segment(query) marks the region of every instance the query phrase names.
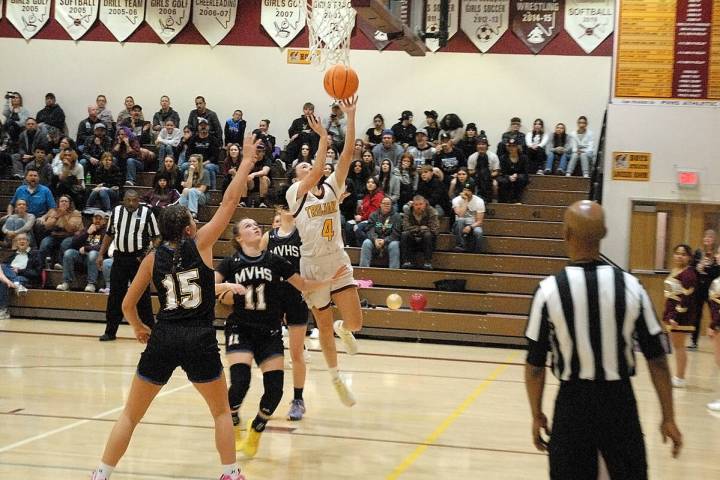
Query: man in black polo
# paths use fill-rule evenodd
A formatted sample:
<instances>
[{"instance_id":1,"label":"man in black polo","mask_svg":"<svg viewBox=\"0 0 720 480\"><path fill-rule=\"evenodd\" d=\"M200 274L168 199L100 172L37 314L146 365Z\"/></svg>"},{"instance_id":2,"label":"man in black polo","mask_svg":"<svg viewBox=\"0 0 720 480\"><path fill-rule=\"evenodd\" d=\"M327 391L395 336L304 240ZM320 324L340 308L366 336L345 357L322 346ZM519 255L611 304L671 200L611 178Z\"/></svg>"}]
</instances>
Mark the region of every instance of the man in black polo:
<instances>
[{"instance_id":1,"label":"man in black polo","mask_svg":"<svg viewBox=\"0 0 720 480\"><path fill-rule=\"evenodd\" d=\"M113 209L97 260L98 270L102 269L103 259L112 242L114 245L113 264L110 277L110 293L108 299L106 311L106 332L98 339L102 341L111 341L116 339L116 334L123 317L121 307L129 285L136 273L140 263L144 257L152 243L159 234L158 224L155 217L149 207L140 204L138 194L133 190L127 190L124 196L123 203ZM138 303L138 309L141 320L147 325L153 327L154 323L149 290L146 290Z\"/></svg>"}]
</instances>

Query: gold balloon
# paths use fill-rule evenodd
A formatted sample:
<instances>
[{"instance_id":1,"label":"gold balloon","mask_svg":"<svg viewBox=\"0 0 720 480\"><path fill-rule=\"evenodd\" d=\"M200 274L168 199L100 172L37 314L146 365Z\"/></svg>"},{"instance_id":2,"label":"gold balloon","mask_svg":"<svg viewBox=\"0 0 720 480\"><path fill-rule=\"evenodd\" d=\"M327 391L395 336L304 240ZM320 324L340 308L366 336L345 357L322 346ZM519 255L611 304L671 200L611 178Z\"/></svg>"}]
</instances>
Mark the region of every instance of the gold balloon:
<instances>
[{"instance_id":1,"label":"gold balloon","mask_svg":"<svg viewBox=\"0 0 720 480\"><path fill-rule=\"evenodd\" d=\"M397 294L394 293L387 296L386 302L389 309L396 310L400 308L401 308L403 301L401 296Z\"/></svg>"}]
</instances>

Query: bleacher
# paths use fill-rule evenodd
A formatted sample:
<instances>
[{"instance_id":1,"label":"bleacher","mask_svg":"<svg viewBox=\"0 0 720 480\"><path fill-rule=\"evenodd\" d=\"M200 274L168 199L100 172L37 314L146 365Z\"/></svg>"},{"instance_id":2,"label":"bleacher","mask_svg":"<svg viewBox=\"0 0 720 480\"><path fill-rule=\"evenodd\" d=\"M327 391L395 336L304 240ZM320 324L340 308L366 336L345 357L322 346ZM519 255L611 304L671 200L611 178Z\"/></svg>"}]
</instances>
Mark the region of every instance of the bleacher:
<instances>
[{"instance_id":1,"label":"bleacher","mask_svg":"<svg viewBox=\"0 0 720 480\"><path fill-rule=\"evenodd\" d=\"M562 236L562 218L565 207L578 200L588 198L590 180L579 177L532 176L522 204L488 204L485 223L486 251L482 254L456 253L448 219L443 220L433 260L434 271L355 267L355 278L372 280L375 287L359 289L360 297L365 300L363 334L381 338L428 339L500 344L524 344L523 331L532 294L541 278L560 269L567 262ZM62 280L62 271L48 269L45 289L31 290L25 297L11 296L10 312L15 317L94 321L103 322L107 295L77 291L62 292L54 289ZM272 222L273 209L237 208L233 220L251 216L266 227ZM233 251L230 241L231 224L213 249L216 262ZM0 208L5 209L20 181L4 180L0 182ZM209 203L199 211L199 222L209 221L222 196L219 191L211 191ZM447 279L465 280L465 292L438 291L434 282ZM414 312L408 309L410 295L417 292L425 293L429 302L424 312ZM395 311L385 308L385 299L391 293L398 293L403 299L403 308ZM135 188L142 195L152 184L153 173L141 173ZM354 265L359 264L360 248L347 248ZM84 274L78 274L73 289L82 290L85 284ZM227 316L226 307L217 306L218 324ZM274 188L279 189L284 179L273 179ZM158 303L155 296L152 303L157 310Z\"/></svg>"}]
</instances>

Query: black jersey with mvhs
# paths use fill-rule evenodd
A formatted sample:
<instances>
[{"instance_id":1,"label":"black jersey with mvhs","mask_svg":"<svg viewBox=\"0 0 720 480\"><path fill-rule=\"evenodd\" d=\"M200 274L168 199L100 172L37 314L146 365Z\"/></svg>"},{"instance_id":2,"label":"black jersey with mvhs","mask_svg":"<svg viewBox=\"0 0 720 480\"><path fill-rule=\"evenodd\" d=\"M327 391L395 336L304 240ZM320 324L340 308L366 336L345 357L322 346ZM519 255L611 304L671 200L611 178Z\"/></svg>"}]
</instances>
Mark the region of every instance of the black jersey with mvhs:
<instances>
[{"instance_id":1,"label":"black jersey with mvhs","mask_svg":"<svg viewBox=\"0 0 720 480\"><path fill-rule=\"evenodd\" d=\"M196 325L212 326L214 321L215 291L214 271L205 264L198 250L194 240L185 240L175 249L164 243L156 249L153 271L153 282L157 290L160 302L160 311L157 316L157 322L189 323Z\"/></svg>"},{"instance_id":2,"label":"black jersey with mvhs","mask_svg":"<svg viewBox=\"0 0 720 480\"><path fill-rule=\"evenodd\" d=\"M224 277L225 281L241 284L245 289L245 295L234 295L234 302L233 311L227 320L231 323L245 323L263 326L272 329L279 329L281 321L280 315L281 305L284 300L283 289L284 280L290 278L295 272L293 265L287 260L266 250L259 257L249 257L240 252L223 260L216 270Z\"/></svg>"},{"instance_id":3,"label":"black jersey with mvhs","mask_svg":"<svg viewBox=\"0 0 720 480\"><path fill-rule=\"evenodd\" d=\"M297 274L300 270L300 248L302 244L299 232L296 227L291 234L286 236L281 236L279 233L279 228L275 228L269 231L269 238L267 250L289 261Z\"/></svg>"}]
</instances>

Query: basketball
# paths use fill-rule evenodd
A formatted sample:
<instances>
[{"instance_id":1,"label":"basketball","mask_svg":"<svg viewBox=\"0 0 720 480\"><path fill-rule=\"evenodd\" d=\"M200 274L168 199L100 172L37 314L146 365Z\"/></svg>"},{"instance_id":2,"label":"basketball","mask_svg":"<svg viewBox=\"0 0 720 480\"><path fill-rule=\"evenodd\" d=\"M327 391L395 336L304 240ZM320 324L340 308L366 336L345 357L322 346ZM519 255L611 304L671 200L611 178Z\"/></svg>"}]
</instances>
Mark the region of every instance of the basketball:
<instances>
[{"instance_id":1,"label":"basketball","mask_svg":"<svg viewBox=\"0 0 720 480\"><path fill-rule=\"evenodd\" d=\"M391 310L395 310L399 309L402 305L402 297L399 295L394 293L389 295L388 296L386 300L387 305Z\"/></svg>"},{"instance_id":2,"label":"basketball","mask_svg":"<svg viewBox=\"0 0 720 480\"><path fill-rule=\"evenodd\" d=\"M426 308L427 304L427 298L424 294L420 293L415 293L411 295L409 303L412 310L415 311L422 311Z\"/></svg>"},{"instance_id":3,"label":"basketball","mask_svg":"<svg viewBox=\"0 0 720 480\"><path fill-rule=\"evenodd\" d=\"M328 69L325 73L324 80L324 88L331 97L338 100L346 99L352 96L357 92L359 84L359 80L355 71L351 68L342 64L336 64Z\"/></svg>"}]
</instances>

